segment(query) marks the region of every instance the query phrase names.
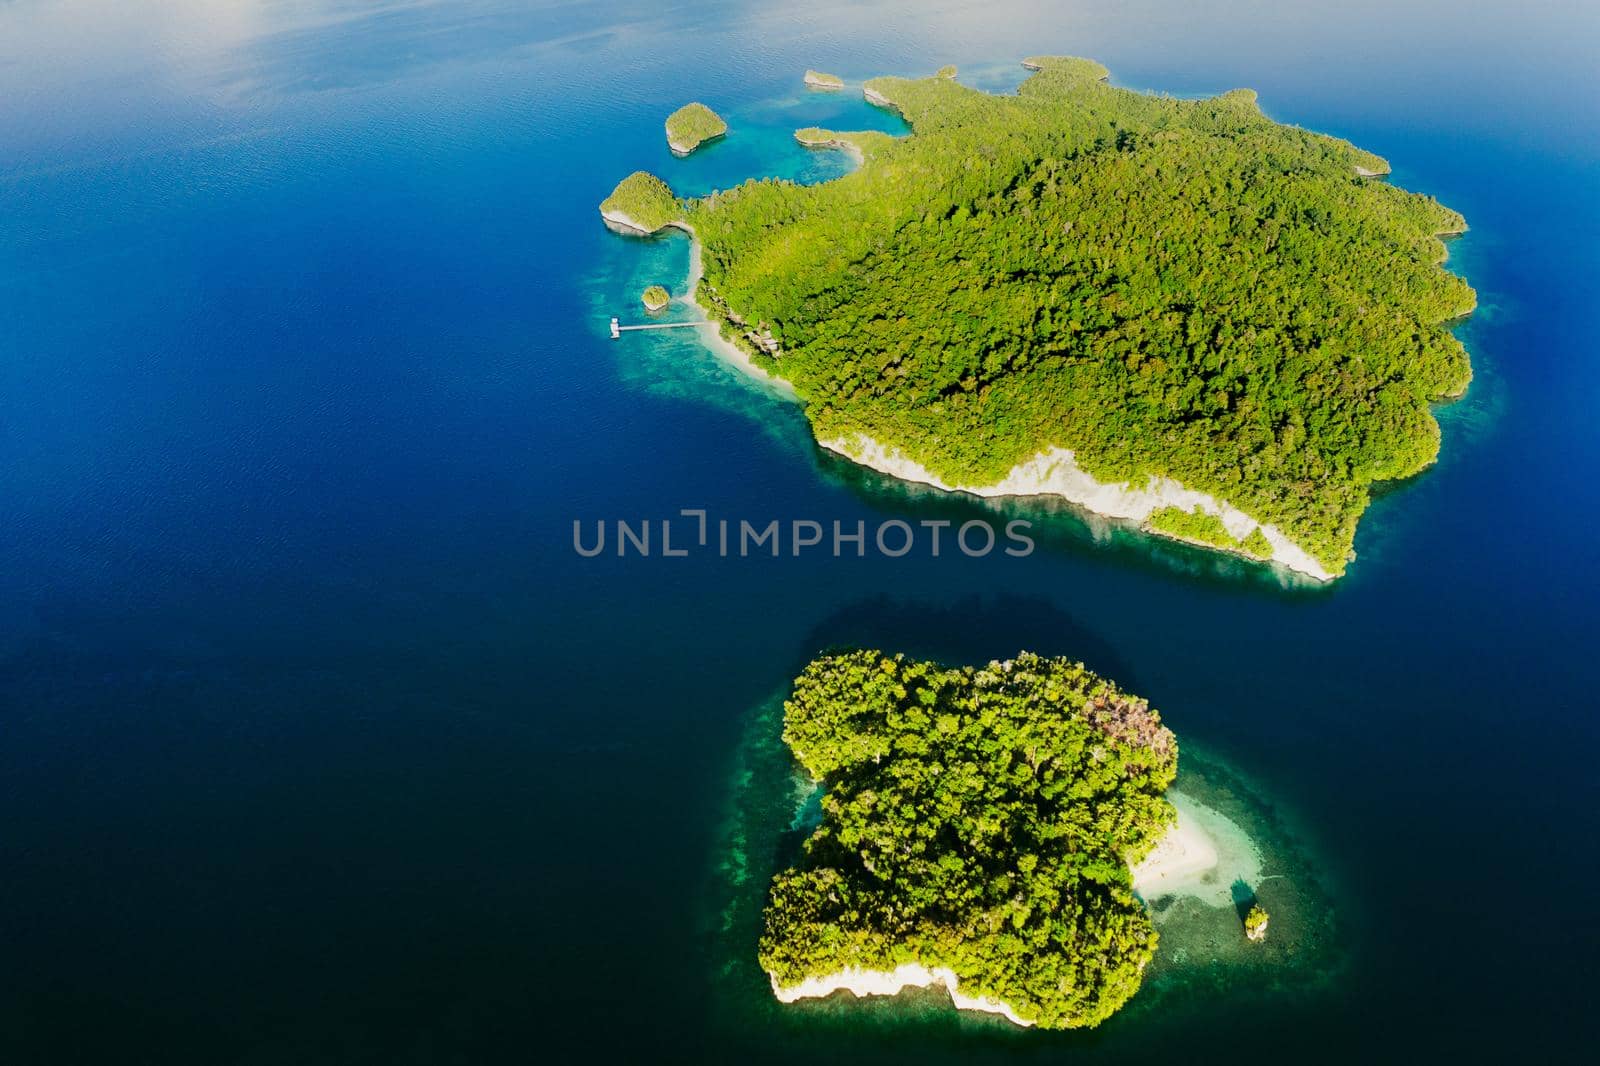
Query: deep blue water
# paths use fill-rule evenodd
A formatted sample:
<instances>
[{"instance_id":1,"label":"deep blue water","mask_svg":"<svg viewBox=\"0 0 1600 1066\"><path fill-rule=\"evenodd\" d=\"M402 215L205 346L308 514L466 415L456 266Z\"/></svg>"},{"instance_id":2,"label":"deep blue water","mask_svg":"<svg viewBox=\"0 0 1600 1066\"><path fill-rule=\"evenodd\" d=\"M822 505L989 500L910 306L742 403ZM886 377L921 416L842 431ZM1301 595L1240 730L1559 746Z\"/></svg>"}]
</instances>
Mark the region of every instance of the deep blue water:
<instances>
[{"instance_id":1,"label":"deep blue water","mask_svg":"<svg viewBox=\"0 0 1600 1066\"><path fill-rule=\"evenodd\" d=\"M1590 5L1312 3L580 4L10 0L0 18L0 1062L262 1064L834 1059L1360 1060L1580 1058L1600 937L1595 916L1597 614L1600 160L1600 15ZM1364 520L1349 578L1312 594L1127 535L1099 541L1062 516L1031 558L579 559L570 548L573 519L668 517L689 506L732 518L855 520L989 512L897 488L818 455L799 416L679 336L607 340L604 317L632 309L643 280L682 281L683 242L630 243L600 227L593 206L630 169L651 167L691 194L767 173L816 181L842 166L789 145L787 130L829 117L896 126L851 98L805 96L797 80L807 66L858 78L960 64L969 83L1005 89L1016 57L1043 51L1094 56L1124 85L1191 95L1250 85L1274 118L1341 135L1392 160L1396 184L1438 196L1472 224L1449 262L1479 289L1481 308L1462 329L1478 374L1468 398L1445 410L1442 462L1379 500ZM777 1030L721 1024L703 904L734 751L757 708L818 645L858 639L975 660L1028 648L1080 657L1152 700L1179 734L1226 758L1312 834L1337 892L1351 962L1336 986L1292 1001L1215 996L1178 1020L997 1042L945 1028ZM667 155L660 118L689 97L729 114L735 134L689 161Z\"/></svg>"}]
</instances>

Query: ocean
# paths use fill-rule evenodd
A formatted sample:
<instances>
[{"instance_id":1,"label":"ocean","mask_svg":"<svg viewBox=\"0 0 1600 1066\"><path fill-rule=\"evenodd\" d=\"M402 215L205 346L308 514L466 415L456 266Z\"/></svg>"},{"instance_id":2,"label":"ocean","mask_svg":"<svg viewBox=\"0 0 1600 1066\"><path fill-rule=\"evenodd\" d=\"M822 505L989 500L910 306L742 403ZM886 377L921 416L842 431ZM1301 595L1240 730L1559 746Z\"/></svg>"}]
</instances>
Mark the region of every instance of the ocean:
<instances>
[{"instance_id":1,"label":"ocean","mask_svg":"<svg viewBox=\"0 0 1600 1066\"><path fill-rule=\"evenodd\" d=\"M1600 13L1588 5L1215 2L858 4L15 0L0 6L0 1062L177 1066L546 1062L1481 1061L1583 1059L1596 949L1596 743L1599 334ZM1363 519L1349 576L1323 589L1054 508L956 498L891 481L816 449L798 408L720 361L686 329L609 337L608 318L644 321L638 291L655 281L682 295L689 249L683 237L631 241L602 227L595 206L627 172L650 168L693 196L762 176L826 181L850 163L792 142L797 127L906 129L855 93L806 92L807 67L858 80L958 64L964 84L1009 92L1033 53L1092 56L1123 86L1190 96L1250 86L1272 118L1344 137L1391 160L1393 182L1462 211L1472 228L1449 252L1481 303L1459 329L1477 373L1467 397L1442 409L1443 453L1432 470L1385 491ZM1126 1011L1093 1032L1027 1033L953 1012L934 995L779 1007L753 962L762 877L794 845L806 798L776 743L776 703L801 664L822 648L860 643L969 663L1029 650L1074 657L1152 701L1179 738L1194 787L1261 835L1273 891L1306 920L1284 925L1272 966L1247 966L1173 917L1172 950ZM738 522L1034 521L1033 554L580 556L573 523L682 520L684 509ZM668 154L660 122L692 98L728 117L731 135L682 161Z\"/></svg>"}]
</instances>

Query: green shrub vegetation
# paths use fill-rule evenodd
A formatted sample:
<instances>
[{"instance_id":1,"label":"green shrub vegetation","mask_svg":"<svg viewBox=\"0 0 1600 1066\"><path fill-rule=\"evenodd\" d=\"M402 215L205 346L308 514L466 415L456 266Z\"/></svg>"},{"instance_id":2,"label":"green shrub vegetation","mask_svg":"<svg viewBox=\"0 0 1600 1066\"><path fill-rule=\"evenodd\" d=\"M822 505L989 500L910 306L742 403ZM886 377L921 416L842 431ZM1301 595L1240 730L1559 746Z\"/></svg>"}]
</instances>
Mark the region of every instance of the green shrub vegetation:
<instances>
[{"instance_id":1,"label":"green shrub vegetation","mask_svg":"<svg viewBox=\"0 0 1600 1066\"><path fill-rule=\"evenodd\" d=\"M642 293L642 301L648 310L657 311L666 307L670 302L670 294L662 285L650 285Z\"/></svg>"},{"instance_id":2,"label":"green shrub vegetation","mask_svg":"<svg viewBox=\"0 0 1600 1066\"><path fill-rule=\"evenodd\" d=\"M1187 511L1174 506L1166 506L1152 513L1145 523L1150 529L1186 540L1236 551L1241 547L1241 541L1230 533L1219 516L1201 510Z\"/></svg>"},{"instance_id":3,"label":"green shrub vegetation","mask_svg":"<svg viewBox=\"0 0 1600 1066\"><path fill-rule=\"evenodd\" d=\"M1262 529L1258 526L1249 533L1240 544L1240 548L1245 552L1259 558L1270 558L1273 554L1273 548Z\"/></svg>"},{"instance_id":4,"label":"green shrub vegetation","mask_svg":"<svg viewBox=\"0 0 1600 1066\"><path fill-rule=\"evenodd\" d=\"M600 204L601 214L620 214L647 231L654 231L685 216L684 209L667 185L655 176L643 171L639 171L630 175L618 184L609 197Z\"/></svg>"},{"instance_id":5,"label":"green shrub vegetation","mask_svg":"<svg viewBox=\"0 0 1600 1066\"><path fill-rule=\"evenodd\" d=\"M807 84L821 88L842 88L844 83L842 79L835 75L808 69L805 73L804 79Z\"/></svg>"},{"instance_id":6,"label":"green shrub vegetation","mask_svg":"<svg viewBox=\"0 0 1600 1066\"><path fill-rule=\"evenodd\" d=\"M991 96L942 78L872 80L916 130L873 153L854 174L814 186L764 179L693 202L687 212L703 244L707 309L732 323L763 323L776 342L755 358L794 385L819 438L866 434L903 452L950 484L989 485L1045 446L1066 447L1093 476L1113 482L1166 475L1276 526L1336 574L1343 571L1372 483L1413 474L1435 459L1440 435L1428 401L1461 393L1471 376L1466 352L1445 325L1474 306L1473 290L1443 269L1442 233L1464 229L1462 217L1431 200L1355 174L1387 165L1345 142L1267 120L1249 90L1184 101L1110 87L1100 65L1083 59L1032 57L1038 68L1014 96Z\"/></svg>"},{"instance_id":7,"label":"green shrub vegetation","mask_svg":"<svg viewBox=\"0 0 1600 1066\"><path fill-rule=\"evenodd\" d=\"M728 129L727 123L710 108L700 102L692 102L678 109L667 118L665 125L669 146L675 153L682 155L690 153L706 141L724 135Z\"/></svg>"},{"instance_id":8,"label":"green shrub vegetation","mask_svg":"<svg viewBox=\"0 0 1600 1066\"><path fill-rule=\"evenodd\" d=\"M952 79L956 78L958 71L956 65L945 65L938 69L934 77L946 79Z\"/></svg>"},{"instance_id":9,"label":"green shrub vegetation","mask_svg":"<svg viewBox=\"0 0 1600 1066\"><path fill-rule=\"evenodd\" d=\"M1260 526L1256 526L1242 540L1230 533L1220 516L1197 509L1192 511L1169 505L1153 512L1145 522L1145 527L1153 531L1190 542L1241 553L1262 559L1270 559L1273 555L1273 547Z\"/></svg>"},{"instance_id":10,"label":"green shrub vegetation","mask_svg":"<svg viewBox=\"0 0 1600 1066\"><path fill-rule=\"evenodd\" d=\"M806 770L825 785L821 823L805 843L800 861L773 880L759 952L761 965L785 987L848 967L885 970L910 962L955 971L963 993L1002 1000L1023 1018L1049 1028L1092 1026L1107 1018L1135 992L1158 939L1147 913L1132 893L1129 863L1145 856L1176 816L1163 794L1174 778L1177 742L1148 705L1075 663L1028 654L980 669L950 668L869 650L819 657L802 672L785 707L784 739Z\"/></svg>"}]
</instances>

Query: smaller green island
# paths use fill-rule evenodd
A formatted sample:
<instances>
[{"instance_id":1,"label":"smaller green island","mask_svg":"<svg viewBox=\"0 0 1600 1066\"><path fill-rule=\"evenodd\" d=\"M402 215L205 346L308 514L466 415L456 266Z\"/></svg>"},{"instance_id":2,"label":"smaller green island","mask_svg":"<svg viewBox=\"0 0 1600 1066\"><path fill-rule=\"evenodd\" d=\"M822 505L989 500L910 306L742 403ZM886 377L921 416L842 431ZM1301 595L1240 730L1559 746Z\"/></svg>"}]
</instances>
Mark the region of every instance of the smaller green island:
<instances>
[{"instance_id":1,"label":"smaller green island","mask_svg":"<svg viewBox=\"0 0 1600 1066\"><path fill-rule=\"evenodd\" d=\"M1021 66L1031 72L1054 71L1070 71L1080 76L1090 77L1098 81L1108 81L1110 74L1109 69L1094 61L1076 57L1039 55L1027 57L1021 60Z\"/></svg>"},{"instance_id":2,"label":"smaller green island","mask_svg":"<svg viewBox=\"0 0 1600 1066\"><path fill-rule=\"evenodd\" d=\"M646 309L651 312L657 312L667 307L670 302L670 294L662 285L650 285L643 292L641 298Z\"/></svg>"},{"instance_id":3,"label":"smaller green island","mask_svg":"<svg viewBox=\"0 0 1600 1066\"><path fill-rule=\"evenodd\" d=\"M671 114L664 123L669 147L676 156L687 156L705 143L723 136L728 132L728 123L704 103L691 102Z\"/></svg>"},{"instance_id":4,"label":"smaller green island","mask_svg":"<svg viewBox=\"0 0 1600 1066\"><path fill-rule=\"evenodd\" d=\"M838 90L843 88L844 84L843 80L835 75L808 69L804 76L804 84L809 87L824 90Z\"/></svg>"},{"instance_id":5,"label":"smaller green island","mask_svg":"<svg viewBox=\"0 0 1600 1066\"><path fill-rule=\"evenodd\" d=\"M1165 796L1177 770L1178 743L1150 706L1075 662L1026 653L982 668L956 667L864 650L823 655L804 669L784 707L784 740L808 773L824 787L821 819L797 863L772 879L758 959L783 1003L845 989L859 995L892 995L909 986L943 985L958 1008L1001 1014L1018 1025L1057 1028L1090 1027L1104 1021L1136 992L1157 945L1157 932L1138 894L1140 879L1161 878L1148 868L1181 817Z\"/></svg>"},{"instance_id":6,"label":"smaller green island","mask_svg":"<svg viewBox=\"0 0 1600 1066\"><path fill-rule=\"evenodd\" d=\"M636 171L621 181L600 205L601 217L610 228L627 233L641 235L652 234L669 225L682 222L684 212L682 206L669 187L659 178L645 171Z\"/></svg>"},{"instance_id":7,"label":"smaller green island","mask_svg":"<svg viewBox=\"0 0 1600 1066\"><path fill-rule=\"evenodd\" d=\"M1247 938L1251 941L1259 943L1265 940L1269 922L1268 912L1257 902L1251 906L1244 920L1244 926Z\"/></svg>"}]
</instances>

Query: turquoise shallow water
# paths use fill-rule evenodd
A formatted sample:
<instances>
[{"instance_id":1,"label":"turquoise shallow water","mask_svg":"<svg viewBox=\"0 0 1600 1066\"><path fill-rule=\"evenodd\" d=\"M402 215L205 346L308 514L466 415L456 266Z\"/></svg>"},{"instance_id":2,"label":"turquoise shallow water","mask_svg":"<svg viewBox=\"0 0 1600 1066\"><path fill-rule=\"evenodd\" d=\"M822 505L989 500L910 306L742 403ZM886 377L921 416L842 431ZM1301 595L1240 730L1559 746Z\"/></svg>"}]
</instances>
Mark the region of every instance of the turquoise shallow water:
<instances>
[{"instance_id":1,"label":"turquoise shallow water","mask_svg":"<svg viewBox=\"0 0 1600 1066\"><path fill-rule=\"evenodd\" d=\"M17 1L0 6L0 715L0 1059L8 1063L384 1063L614 1061L1402 1060L1581 1059L1593 951L1595 776L1596 431L1597 17L1588 5L1178 4L562 4L456 0L184 4ZM1468 398L1443 410L1442 461L1377 501L1363 523L1350 576L1328 590L1285 589L1272 574L1063 514L1038 515L1040 550L1027 557L578 559L572 520L668 518L687 506L749 520L993 517L991 507L894 483L817 452L798 413L720 364L681 331L611 342L604 323L653 279L681 285L686 243L624 241L600 227L593 208L622 174L648 166L692 194L768 173L818 181L845 164L788 139L796 125L896 125L852 97L802 93L806 66L857 78L959 64L968 83L1006 90L1018 56L1049 51L1095 56L1125 85L1191 95L1250 85L1273 117L1345 136L1393 161L1395 181L1459 208L1474 227L1450 252L1482 300L1462 330L1478 374ZM1076 657L1150 699L1248 821L1314 867L1334 961L1323 983L1160 971L1126 1013L1093 1034L1022 1035L940 1009L777 1013L739 951L709 922L738 754L755 713L818 648L854 641L966 662L1031 650ZM661 117L685 98L704 99L735 123L726 141L681 162L661 142Z\"/></svg>"}]
</instances>

